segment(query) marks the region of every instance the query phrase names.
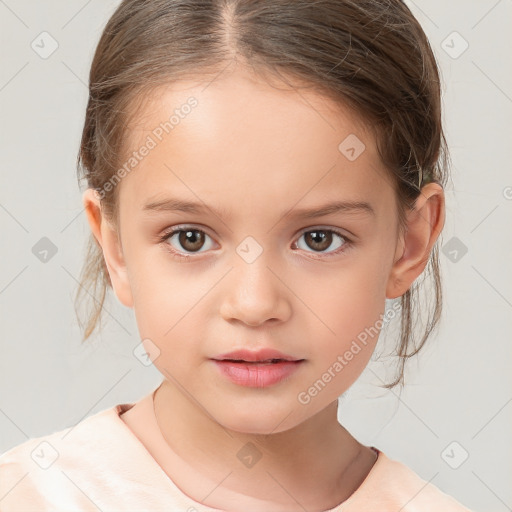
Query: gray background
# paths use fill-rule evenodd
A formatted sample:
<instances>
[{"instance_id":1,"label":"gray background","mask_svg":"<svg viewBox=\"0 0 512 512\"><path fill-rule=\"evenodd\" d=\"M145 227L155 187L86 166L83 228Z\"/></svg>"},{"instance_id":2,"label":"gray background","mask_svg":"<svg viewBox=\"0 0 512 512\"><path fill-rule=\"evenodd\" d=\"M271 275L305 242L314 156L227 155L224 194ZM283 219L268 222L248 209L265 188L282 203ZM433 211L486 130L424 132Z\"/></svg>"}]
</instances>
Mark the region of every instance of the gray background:
<instances>
[{"instance_id":1,"label":"gray background","mask_svg":"<svg viewBox=\"0 0 512 512\"><path fill-rule=\"evenodd\" d=\"M442 326L423 353L409 363L404 391L378 389L385 362L372 361L356 384L340 400L339 420L361 442L379 447L390 457L400 460L424 478L473 509L500 512L512 509L512 445L510 437L512 419L511 352L512 303L511 230L512 197L511 146L512 79L510 62L512 1L508 0L444 1L407 1L427 33L440 64L443 79L445 127L453 161L453 183L446 188L447 217L442 239L446 253L440 255L446 295ZM140 342L132 311L120 305L113 294L106 304L104 332L82 347L72 304L89 231L76 178L75 166L87 97L87 76L93 53L102 29L118 2L110 0L35 1L0 0L0 14L2 65L0 70L1 146L0 221L2 240L0 275L1 347L0 370L0 453L28 439L60 430L115 404L138 400L157 386L162 376L153 366L144 367L131 352ZM45 30L59 43L53 54L43 59L30 45ZM31 250L45 236L57 246L57 253L43 263ZM447 255L453 244L467 248L467 254Z\"/></svg>"}]
</instances>

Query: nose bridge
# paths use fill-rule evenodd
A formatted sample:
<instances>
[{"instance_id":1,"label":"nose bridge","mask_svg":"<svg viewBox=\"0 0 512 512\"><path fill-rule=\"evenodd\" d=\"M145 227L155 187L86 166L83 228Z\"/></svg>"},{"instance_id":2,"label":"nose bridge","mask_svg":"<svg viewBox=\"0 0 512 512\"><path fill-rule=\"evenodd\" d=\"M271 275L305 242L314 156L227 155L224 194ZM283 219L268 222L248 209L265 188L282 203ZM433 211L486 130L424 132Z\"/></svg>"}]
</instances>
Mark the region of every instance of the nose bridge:
<instances>
[{"instance_id":1,"label":"nose bridge","mask_svg":"<svg viewBox=\"0 0 512 512\"><path fill-rule=\"evenodd\" d=\"M247 236L237 247L232 262L233 268L228 279L227 290L224 295L221 312L226 319L235 318L252 325L258 325L269 319L284 319L289 313L289 304L286 291L287 289L276 275L276 270L272 268L276 263L271 261L272 250L266 249L252 236Z\"/></svg>"}]
</instances>

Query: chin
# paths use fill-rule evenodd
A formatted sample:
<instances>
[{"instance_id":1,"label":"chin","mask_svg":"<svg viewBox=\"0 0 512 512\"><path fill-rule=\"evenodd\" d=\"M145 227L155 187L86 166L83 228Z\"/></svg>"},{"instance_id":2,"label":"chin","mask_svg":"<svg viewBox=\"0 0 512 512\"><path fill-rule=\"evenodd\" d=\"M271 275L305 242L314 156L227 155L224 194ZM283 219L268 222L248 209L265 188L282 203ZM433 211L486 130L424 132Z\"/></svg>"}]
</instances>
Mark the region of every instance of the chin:
<instances>
[{"instance_id":1,"label":"chin","mask_svg":"<svg viewBox=\"0 0 512 512\"><path fill-rule=\"evenodd\" d=\"M294 414L283 414L283 408L278 408L274 411L267 410L262 412L254 408L242 413L233 409L225 410L225 417L222 415L217 415L215 420L223 427L231 431L248 435L267 435L280 433L291 429L298 424Z\"/></svg>"}]
</instances>

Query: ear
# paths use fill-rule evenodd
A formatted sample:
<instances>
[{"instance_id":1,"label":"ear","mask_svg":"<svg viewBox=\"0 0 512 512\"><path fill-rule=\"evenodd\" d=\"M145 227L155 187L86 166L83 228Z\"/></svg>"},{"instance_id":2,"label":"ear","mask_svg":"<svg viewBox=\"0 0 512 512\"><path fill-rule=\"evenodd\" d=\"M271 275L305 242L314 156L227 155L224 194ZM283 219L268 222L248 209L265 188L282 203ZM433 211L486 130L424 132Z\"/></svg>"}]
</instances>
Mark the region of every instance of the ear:
<instances>
[{"instance_id":1,"label":"ear","mask_svg":"<svg viewBox=\"0 0 512 512\"><path fill-rule=\"evenodd\" d=\"M128 307L133 307L133 300L121 244L118 235L117 231L114 227L104 216L102 210L99 196L94 189L88 187L83 194L82 200L91 230L102 250L114 292L121 303Z\"/></svg>"},{"instance_id":2,"label":"ear","mask_svg":"<svg viewBox=\"0 0 512 512\"><path fill-rule=\"evenodd\" d=\"M445 219L445 205L444 192L442 186L436 183L429 183L422 188L420 194L416 200L413 208L407 211L407 228L405 233L401 238L395 254L395 261L392 267L387 286L386 297L392 299L400 296L407 292L417 277L422 273L428 262L432 248L438 237L444 225Z\"/></svg>"}]
</instances>

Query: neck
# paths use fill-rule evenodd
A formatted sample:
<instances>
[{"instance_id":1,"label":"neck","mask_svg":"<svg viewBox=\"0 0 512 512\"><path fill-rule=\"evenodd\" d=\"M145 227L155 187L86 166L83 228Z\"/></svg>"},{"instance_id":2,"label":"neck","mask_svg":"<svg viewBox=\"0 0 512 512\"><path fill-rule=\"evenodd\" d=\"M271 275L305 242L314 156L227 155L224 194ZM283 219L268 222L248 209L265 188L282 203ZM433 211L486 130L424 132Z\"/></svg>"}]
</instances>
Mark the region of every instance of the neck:
<instances>
[{"instance_id":1,"label":"neck","mask_svg":"<svg viewBox=\"0 0 512 512\"><path fill-rule=\"evenodd\" d=\"M337 401L302 423L286 431L268 434L243 433L228 429L221 425L199 404L165 379L154 395L154 407L155 417L163 437L172 450L191 467L199 468L202 477L209 479L216 488L215 497L207 501L209 506L220 505L227 492L236 493L255 500L262 496L270 497L270 502L285 508L273 508L266 502L266 510L295 510L298 503L313 505L316 510L319 503L326 502L324 510L335 506L350 496L360 483L360 479L351 476L351 469L361 453L361 446L337 421ZM223 491L217 487L225 478L229 476L222 485Z\"/></svg>"}]
</instances>

